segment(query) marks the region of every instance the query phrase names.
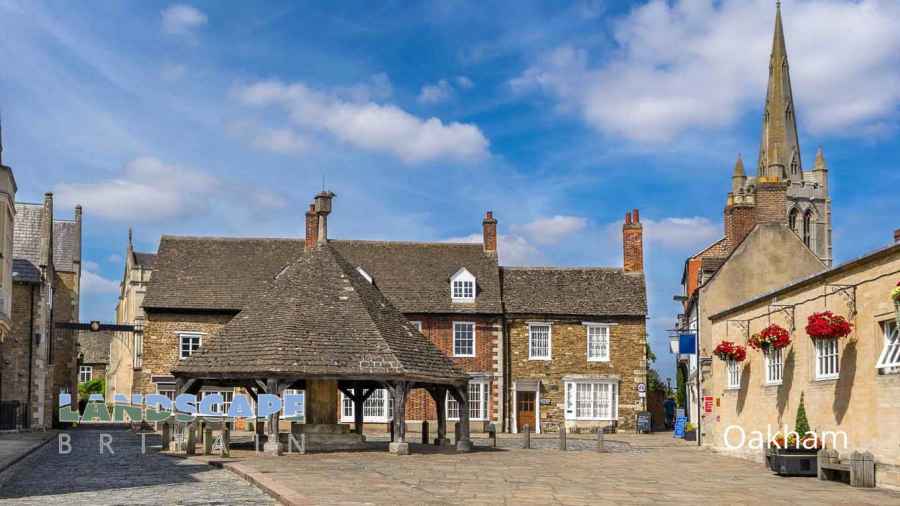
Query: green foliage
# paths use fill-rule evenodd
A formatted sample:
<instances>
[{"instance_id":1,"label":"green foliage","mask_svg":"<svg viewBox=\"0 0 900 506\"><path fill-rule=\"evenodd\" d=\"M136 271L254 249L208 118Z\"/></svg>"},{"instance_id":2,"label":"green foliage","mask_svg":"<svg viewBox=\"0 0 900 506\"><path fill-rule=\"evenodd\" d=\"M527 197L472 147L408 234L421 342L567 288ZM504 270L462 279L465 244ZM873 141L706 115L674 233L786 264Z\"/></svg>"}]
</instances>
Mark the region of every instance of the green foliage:
<instances>
[{"instance_id":1,"label":"green foliage","mask_svg":"<svg viewBox=\"0 0 900 506\"><path fill-rule=\"evenodd\" d=\"M686 373L686 368L681 364L677 365L676 392L676 400L677 406L683 409L686 409L686 380L687 382Z\"/></svg>"},{"instance_id":2,"label":"green foliage","mask_svg":"<svg viewBox=\"0 0 900 506\"><path fill-rule=\"evenodd\" d=\"M795 425L795 431L801 436L806 434L811 431L805 410L804 401L804 395L801 391L801 397L799 407L798 407Z\"/></svg>"},{"instance_id":3,"label":"green foliage","mask_svg":"<svg viewBox=\"0 0 900 506\"><path fill-rule=\"evenodd\" d=\"M79 400L87 401L90 395L95 394L105 395L106 391L106 385L105 378L100 378L78 384L78 390Z\"/></svg>"}]
</instances>

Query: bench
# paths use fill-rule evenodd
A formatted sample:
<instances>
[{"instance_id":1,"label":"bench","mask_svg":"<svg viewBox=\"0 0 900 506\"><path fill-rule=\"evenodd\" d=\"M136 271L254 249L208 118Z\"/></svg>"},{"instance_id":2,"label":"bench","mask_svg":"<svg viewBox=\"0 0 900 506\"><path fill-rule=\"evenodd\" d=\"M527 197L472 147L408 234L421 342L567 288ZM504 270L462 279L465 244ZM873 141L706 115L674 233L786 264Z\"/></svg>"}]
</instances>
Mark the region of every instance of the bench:
<instances>
[{"instance_id":1,"label":"bench","mask_svg":"<svg viewBox=\"0 0 900 506\"><path fill-rule=\"evenodd\" d=\"M854 451L848 461L842 463L836 450L823 449L818 452L818 479L823 480L834 480L842 478L846 475L849 479L849 484L854 487L867 488L875 488L875 477L874 458L871 453Z\"/></svg>"}]
</instances>

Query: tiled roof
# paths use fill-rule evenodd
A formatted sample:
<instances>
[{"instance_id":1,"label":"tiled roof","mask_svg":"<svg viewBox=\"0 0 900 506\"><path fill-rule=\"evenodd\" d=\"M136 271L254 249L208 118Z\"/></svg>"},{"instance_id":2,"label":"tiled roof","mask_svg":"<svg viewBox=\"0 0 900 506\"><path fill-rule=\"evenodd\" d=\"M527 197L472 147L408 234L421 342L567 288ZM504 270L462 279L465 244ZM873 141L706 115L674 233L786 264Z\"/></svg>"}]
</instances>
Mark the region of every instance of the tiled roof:
<instances>
[{"instance_id":1,"label":"tiled roof","mask_svg":"<svg viewBox=\"0 0 900 506\"><path fill-rule=\"evenodd\" d=\"M76 272L75 263L80 260L78 251L80 239L78 225L75 221L62 221L56 220L53 224L53 247L54 251L53 262L55 270L66 272Z\"/></svg>"},{"instance_id":2,"label":"tiled roof","mask_svg":"<svg viewBox=\"0 0 900 506\"><path fill-rule=\"evenodd\" d=\"M160 242L155 271L150 281L143 303L143 308L240 311L248 300L264 291L278 273L292 260L303 252L303 240L163 236Z\"/></svg>"},{"instance_id":3,"label":"tiled roof","mask_svg":"<svg viewBox=\"0 0 900 506\"><path fill-rule=\"evenodd\" d=\"M114 332L101 331L97 332L85 331L79 331L78 336L79 354L83 356L80 363L89 364L109 364L110 344L114 336Z\"/></svg>"},{"instance_id":4,"label":"tiled roof","mask_svg":"<svg viewBox=\"0 0 900 506\"><path fill-rule=\"evenodd\" d=\"M703 257L701 260L701 267L702 271L707 272L716 272L726 261L727 257Z\"/></svg>"},{"instance_id":5,"label":"tiled roof","mask_svg":"<svg viewBox=\"0 0 900 506\"><path fill-rule=\"evenodd\" d=\"M370 284L334 247L328 245L308 252L299 252L296 258L262 294L248 301L247 306L194 355L178 364L172 373L193 376L236 376L265 373L276 375L332 376L336 375L361 379L392 377L426 381L456 381L466 378L427 338L417 331L374 285Z\"/></svg>"},{"instance_id":6,"label":"tiled roof","mask_svg":"<svg viewBox=\"0 0 900 506\"><path fill-rule=\"evenodd\" d=\"M499 276L496 259L484 254L481 244L420 243L364 241L328 241L354 268L360 267L373 277L374 284L401 312L501 313ZM164 236L160 244L156 268L143 303L144 308L239 311L250 297L262 290L283 268L304 252L304 240L184 237ZM477 279L476 303L467 304L451 303L449 276L465 266Z\"/></svg>"},{"instance_id":7,"label":"tiled roof","mask_svg":"<svg viewBox=\"0 0 900 506\"><path fill-rule=\"evenodd\" d=\"M514 268L502 267L501 272L505 312L512 314L548 314L642 316L647 314L645 279L643 273L625 273L622 269L602 268Z\"/></svg>"},{"instance_id":8,"label":"tiled roof","mask_svg":"<svg viewBox=\"0 0 900 506\"><path fill-rule=\"evenodd\" d=\"M42 204L15 203L16 213L13 238L13 280L20 282L40 282L40 266L43 262L41 258L41 223L43 215L43 208Z\"/></svg>"},{"instance_id":9,"label":"tiled roof","mask_svg":"<svg viewBox=\"0 0 900 506\"><path fill-rule=\"evenodd\" d=\"M355 267L360 267L372 276L374 284L403 313L430 313L434 312L498 314L502 312L499 279L499 270L496 257L485 255L482 244L425 243L369 241L330 241L335 249ZM476 301L472 303L452 303L450 293L450 277L463 266L476 277Z\"/></svg>"},{"instance_id":10,"label":"tiled roof","mask_svg":"<svg viewBox=\"0 0 900 506\"><path fill-rule=\"evenodd\" d=\"M155 270L157 258L157 254L153 253L134 252L135 263L148 270Z\"/></svg>"}]
</instances>

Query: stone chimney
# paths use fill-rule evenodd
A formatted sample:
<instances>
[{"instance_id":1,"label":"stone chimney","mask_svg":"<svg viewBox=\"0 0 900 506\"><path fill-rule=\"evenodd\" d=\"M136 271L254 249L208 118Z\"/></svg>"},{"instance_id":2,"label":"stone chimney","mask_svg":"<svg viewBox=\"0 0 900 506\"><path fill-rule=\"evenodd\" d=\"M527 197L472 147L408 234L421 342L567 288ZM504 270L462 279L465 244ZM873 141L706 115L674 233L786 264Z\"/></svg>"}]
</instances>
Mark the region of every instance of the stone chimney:
<instances>
[{"instance_id":1,"label":"stone chimney","mask_svg":"<svg viewBox=\"0 0 900 506\"><path fill-rule=\"evenodd\" d=\"M483 244L484 252L495 257L497 254L497 221L493 216L492 211L487 211L483 220Z\"/></svg>"},{"instance_id":2,"label":"stone chimney","mask_svg":"<svg viewBox=\"0 0 900 506\"><path fill-rule=\"evenodd\" d=\"M327 243L328 238L327 231L327 217L330 213L332 209L332 200L336 195L332 192L323 190L315 196L314 203L314 210L318 217L318 221L317 244L323 245Z\"/></svg>"},{"instance_id":3,"label":"stone chimney","mask_svg":"<svg viewBox=\"0 0 900 506\"><path fill-rule=\"evenodd\" d=\"M308 210L305 215L305 250L309 251L315 248L317 244L318 230L318 218L315 209L315 204L310 203Z\"/></svg>"},{"instance_id":4,"label":"stone chimney","mask_svg":"<svg viewBox=\"0 0 900 506\"><path fill-rule=\"evenodd\" d=\"M50 191L44 194L43 205L43 213L41 222L40 239L41 237L40 245L41 249L40 254L40 267L45 268L49 267L52 261L53 245L53 195Z\"/></svg>"},{"instance_id":5,"label":"stone chimney","mask_svg":"<svg viewBox=\"0 0 900 506\"><path fill-rule=\"evenodd\" d=\"M900 243L900 229L896 229L894 232L894 239L895 243Z\"/></svg>"},{"instance_id":6,"label":"stone chimney","mask_svg":"<svg viewBox=\"0 0 900 506\"><path fill-rule=\"evenodd\" d=\"M639 211L635 209L630 213L626 212L623 227L623 264L624 272L643 272L643 255L642 226L639 220Z\"/></svg>"}]
</instances>

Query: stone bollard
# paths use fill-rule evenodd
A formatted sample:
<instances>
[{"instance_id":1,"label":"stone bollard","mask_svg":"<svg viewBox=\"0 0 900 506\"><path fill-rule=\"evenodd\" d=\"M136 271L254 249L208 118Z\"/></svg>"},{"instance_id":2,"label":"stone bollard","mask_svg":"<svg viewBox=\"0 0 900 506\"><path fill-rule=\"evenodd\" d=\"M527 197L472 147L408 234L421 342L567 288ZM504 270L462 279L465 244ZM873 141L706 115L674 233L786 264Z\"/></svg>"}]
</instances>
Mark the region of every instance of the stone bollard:
<instances>
[{"instance_id":1,"label":"stone bollard","mask_svg":"<svg viewBox=\"0 0 900 506\"><path fill-rule=\"evenodd\" d=\"M214 440L213 435L213 430L206 425L203 432L203 455L211 455L213 447Z\"/></svg>"},{"instance_id":2,"label":"stone bollard","mask_svg":"<svg viewBox=\"0 0 900 506\"><path fill-rule=\"evenodd\" d=\"M221 435L221 442L220 455L223 457L230 457L230 429L229 424L225 424L222 430Z\"/></svg>"},{"instance_id":3,"label":"stone bollard","mask_svg":"<svg viewBox=\"0 0 900 506\"><path fill-rule=\"evenodd\" d=\"M531 434L530 433L530 427L527 423L523 429L523 448L526 449L530 449Z\"/></svg>"},{"instance_id":4,"label":"stone bollard","mask_svg":"<svg viewBox=\"0 0 900 506\"><path fill-rule=\"evenodd\" d=\"M458 443L460 441L461 437L460 432L461 434L461 429L460 422L456 422L454 426L454 443Z\"/></svg>"},{"instance_id":5,"label":"stone bollard","mask_svg":"<svg viewBox=\"0 0 900 506\"><path fill-rule=\"evenodd\" d=\"M429 441L429 424L427 420L423 421L421 426L422 444L423 444L427 445Z\"/></svg>"},{"instance_id":6,"label":"stone bollard","mask_svg":"<svg viewBox=\"0 0 900 506\"><path fill-rule=\"evenodd\" d=\"M560 438L559 436L560 451L567 451L566 431L566 427L564 422L559 423L559 432Z\"/></svg>"},{"instance_id":7,"label":"stone bollard","mask_svg":"<svg viewBox=\"0 0 900 506\"><path fill-rule=\"evenodd\" d=\"M604 431L602 428L597 430L597 451L603 453L607 451L605 447L604 435Z\"/></svg>"},{"instance_id":8,"label":"stone bollard","mask_svg":"<svg viewBox=\"0 0 900 506\"><path fill-rule=\"evenodd\" d=\"M493 423L488 426L488 435L490 442L490 448L496 448L497 436L496 427Z\"/></svg>"},{"instance_id":9,"label":"stone bollard","mask_svg":"<svg viewBox=\"0 0 900 506\"><path fill-rule=\"evenodd\" d=\"M196 454L196 434L195 427L194 423L190 423L185 427L186 433L186 442L185 453L190 456Z\"/></svg>"},{"instance_id":10,"label":"stone bollard","mask_svg":"<svg viewBox=\"0 0 900 506\"><path fill-rule=\"evenodd\" d=\"M161 435L162 451L168 451L171 449L172 433L172 426L169 420L164 420L161 425Z\"/></svg>"}]
</instances>

